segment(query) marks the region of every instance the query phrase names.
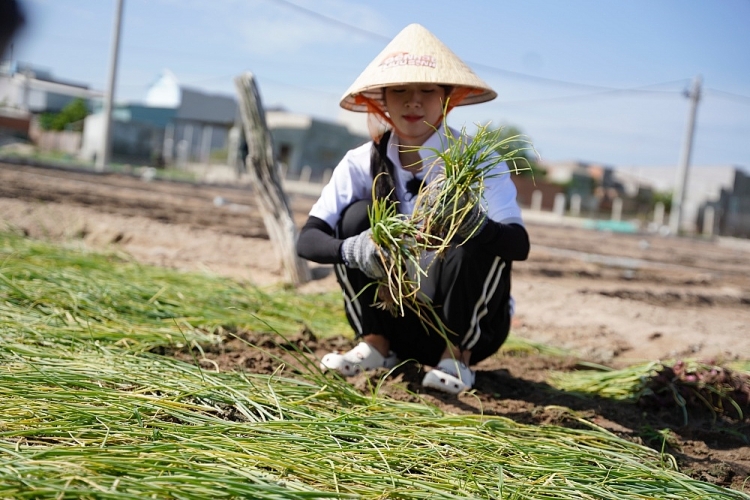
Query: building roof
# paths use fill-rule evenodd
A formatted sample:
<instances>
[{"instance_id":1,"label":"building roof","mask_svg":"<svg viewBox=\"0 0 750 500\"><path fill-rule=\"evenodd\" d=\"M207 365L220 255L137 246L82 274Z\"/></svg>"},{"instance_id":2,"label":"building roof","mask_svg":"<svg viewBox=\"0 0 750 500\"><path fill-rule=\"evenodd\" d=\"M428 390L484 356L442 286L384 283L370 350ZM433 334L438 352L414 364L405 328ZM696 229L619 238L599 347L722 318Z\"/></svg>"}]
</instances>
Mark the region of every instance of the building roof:
<instances>
[{"instance_id":1,"label":"building roof","mask_svg":"<svg viewBox=\"0 0 750 500\"><path fill-rule=\"evenodd\" d=\"M228 96L208 93L195 89L191 89L181 85L174 74L169 70L164 70L159 77L148 89L145 101L147 106L159 108L173 108L177 110L175 118L179 120L196 121L212 124L230 125L234 123L238 115L238 108L235 98Z\"/></svg>"},{"instance_id":2,"label":"building roof","mask_svg":"<svg viewBox=\"0 0 750 500\"><path fill-rule=\"evenodd\" d=\"M0 64L0 74L11 76L18 74L22 75L39 82L46 82L55 85L84 90L89 90L90 86L87 84L65 80L54 77L51 71L28 63L17 61L7 61ZM96 94L102 94L102 92L90 91Z\"/></svg>"},{"instance_id":3,"label":"building roof","mask_svg":"<svg viewBox=\"0 0 750 500\"><path fill-rule=\"evenodd\" d=\"M150 85L146 93L145 102L147 106L166 108L170 107L175 108L180 107L181 91L179 83L175 75L169 70L164 69L155 82Z\"/></svg>"},{"instance_id":4,"label":"building roof","mask_svg":"<svg viewBox=\"0 0 750 500\"><path fill-rule=\"evenodd\" d=\"M231 97L213 94L207 94L202 92L181 87L181 101L176 115L176 119L228 125L235 123L238 113L238 106L236 101Z\"/></svg>"}]
</instances>

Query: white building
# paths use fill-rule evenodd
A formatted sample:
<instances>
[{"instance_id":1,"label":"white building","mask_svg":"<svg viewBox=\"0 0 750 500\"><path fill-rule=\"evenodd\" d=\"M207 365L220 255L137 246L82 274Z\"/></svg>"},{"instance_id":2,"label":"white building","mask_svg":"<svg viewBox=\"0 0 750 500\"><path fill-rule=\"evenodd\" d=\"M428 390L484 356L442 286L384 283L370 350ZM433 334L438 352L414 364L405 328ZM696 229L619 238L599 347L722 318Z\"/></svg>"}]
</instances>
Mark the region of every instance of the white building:
<instances>
[{"instance_id":1,"label":"white building","mask_svg":"<svg viewBox=\"0 0 750 500\"><path fill-rule=\"evenodd\" d=\"M34 114L46 112L59 112L69 103L75 99L80 98L88 102L91 107L102 100L104 93L89 89L86 85L58 80L54 78L50 72L27 65L15 65L7 64L0 67L0 107L6 107L11 109Z\"/></svg>"},{"instance_id":2,"label":"white building","mask_svg":"<svg viewBox=\"0 0 750 500\"><path fill-rule=\"evenodd\" d=\"M147 161L160 158L167 163L183 164L187 162L209 163L212 152L227 150L229 132L237 120L238 108L233 96L210 94L182 86L171 71L165 70L146 92L145 104L132 104L118 105L113 112L112 153L113 158ZM95 158L102 151L103 115L101 111L87 117L81 156L87 159Z\"/></svg>"}]
</instances>

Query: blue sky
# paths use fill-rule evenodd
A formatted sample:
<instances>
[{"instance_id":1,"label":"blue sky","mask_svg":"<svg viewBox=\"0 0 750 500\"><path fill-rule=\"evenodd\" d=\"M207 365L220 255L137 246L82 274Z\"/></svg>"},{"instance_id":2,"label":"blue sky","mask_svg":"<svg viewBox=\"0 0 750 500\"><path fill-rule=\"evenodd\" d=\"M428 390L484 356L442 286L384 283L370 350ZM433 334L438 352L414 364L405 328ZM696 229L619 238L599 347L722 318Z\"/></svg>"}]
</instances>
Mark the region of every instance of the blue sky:
<instances>
[{"instance_id":1,"label":"blue sky","mask_svg":"<svg viewBox=\"0 0 750 500\"><path fill-rule=\"evenodd\" d=\"M526 0L510 2L491 0L463 0L459 2L412 0L125 0L116 93L116 101L140 101L164 68L171 70L182 84L210 92L234 94L233 78L247 70L255 74L265 106L281 105L289 110L334 120L347 113L337 106L340 96L364 68L401 29L414 21L427 27L500 94L494 102L456 109L449 120L452 125L470 127L475 123L516 126L530 137L543 159L551 161L582 160L616 166L677 165L682 151L690 104L684 93L699 74L703 82L692 157L692 165L737 165L750 168L750 0ZM20 0L30 22L14 43L13 58L51 70L56 77L83 83L101 91L106 88L116 4L116 0Z\"/></svg>"}]
</instances>

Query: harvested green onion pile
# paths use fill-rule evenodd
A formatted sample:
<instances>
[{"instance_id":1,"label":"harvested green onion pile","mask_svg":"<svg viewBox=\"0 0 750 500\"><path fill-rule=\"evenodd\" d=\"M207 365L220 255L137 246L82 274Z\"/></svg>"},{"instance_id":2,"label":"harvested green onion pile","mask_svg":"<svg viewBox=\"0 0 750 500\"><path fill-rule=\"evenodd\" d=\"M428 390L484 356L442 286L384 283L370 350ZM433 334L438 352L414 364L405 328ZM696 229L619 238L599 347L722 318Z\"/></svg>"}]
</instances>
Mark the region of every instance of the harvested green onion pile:
<instances>
[{"instance_id":1,"label":"harvested green onion pile","mask_svg":"<svg viewBox=\"0 0 750 500\"><path fill-rule=\"evenodd\" d=\"M715 416L721 415L741 421L748 415L750 408L750 373L741 370L692 360L654 362L633 366L620 370L611 370L601 366L602 370L560 373L550 377L550 383L556 387L563 390L619 400L636 402L643 406L660 408L669 407L679 408L682 413L684 423L687 424L690 410L707 410Z\"/></svg>"},{"instance_id":2,"label":"harvested green onion pile","mask_svg":"<svg viewBox=\"0 0 750 500\"><path fill-rule=\"evenodd\" d=\"M269 323L289 330L305 316L288 309L304 308L305 301L286 304L289 294L264 294L228 280L177 273L125 263L114 258L70 252L0 234L0 498L195 499L218 498L442 498L749 499L747 495L695 480L676 471L673 458L617 437L581 420L584 430L521 425L505 418L445 414L428 405L400 402L357 392L350 384L312 370L306 375L288 375L282 368L273 376L234 372L218 373L147 352L149 348L181 342L217 342L221 329L247 321L267 330ZM333 322L318 314L310 328L327 328Z\"/></svg>"},{"instance_id":3,"label":"harvested green onion pile","mask_svg":"<svg viewBox=\"0 0 750 500\"><path fill-rule=\"evenodd\" d=\"M266 291L232 281L203 275L182 273L128 262L115 255L99 255L60 250L43 244L30 242L9 234L0 234L0 331L21 328L14 333L40 341L67 340L80 337L93 341L111 342L143 352L159 345L182 345L187 342L218 342L221 331L242 328L259 332L272 331L287 335L307 327L314 330L343 334L350 331L340 307L340 294L331 293L314 297L297 294L292 291Z\"/></svg>"}]
</instances>

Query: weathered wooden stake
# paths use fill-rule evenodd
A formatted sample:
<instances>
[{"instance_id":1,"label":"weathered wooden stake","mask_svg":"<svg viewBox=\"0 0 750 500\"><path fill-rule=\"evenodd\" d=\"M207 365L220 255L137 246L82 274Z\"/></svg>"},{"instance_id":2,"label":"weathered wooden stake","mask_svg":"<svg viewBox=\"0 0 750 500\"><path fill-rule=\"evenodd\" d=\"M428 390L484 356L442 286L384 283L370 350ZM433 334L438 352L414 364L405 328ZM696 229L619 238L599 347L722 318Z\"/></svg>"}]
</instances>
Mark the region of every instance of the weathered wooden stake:
<instances>
[{"instance_id":1,"label":"weathered wooden stake","mask_svg":"<svg viewBox=\"0 0 750 500\"><path fill-rule=\"evenodd\" d=\"M252 73L247 72L235 78L235 84L239 97L239 103L244 133L248 146L248 155L245 161L252 185L258 195L265 226L271 241L278 249L286 279L296 285L310 281L310 272L305 261L297 256L296 251L297 232L287 198L281 185L275 162L271 136L268 130L259 92Z\"/></svg>"}]
</instances>

